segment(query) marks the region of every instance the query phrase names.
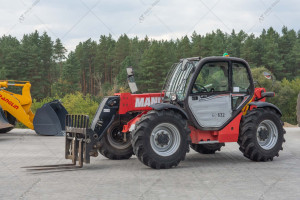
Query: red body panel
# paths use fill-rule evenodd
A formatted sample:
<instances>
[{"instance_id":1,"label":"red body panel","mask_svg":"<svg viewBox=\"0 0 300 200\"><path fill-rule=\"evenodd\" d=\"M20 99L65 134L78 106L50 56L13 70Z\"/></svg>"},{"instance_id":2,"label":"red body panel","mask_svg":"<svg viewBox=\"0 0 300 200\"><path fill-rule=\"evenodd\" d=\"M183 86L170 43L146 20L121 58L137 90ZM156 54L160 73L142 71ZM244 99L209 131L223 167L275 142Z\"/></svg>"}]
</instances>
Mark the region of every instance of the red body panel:
<instances>
[{"instance_id":1,"label":"red body panel","mask_svg":"<svg viewBox=\"0 0 300 200\"><path fill-rule=\"evenodd\" d=\"M194 126L189 126L190 130L191 130L191 134L190 134L192 142L193 143L197 144L202 141L219 141L220 143L227 142L236 142L238 138L239 132L239 128L240 122L242 115L242 113L240 113L237 117L232 120L228 125L221 130L217 131L207 131L199 130L193 127Z\"/></svg>"},{"instance_id":2,"label":"red body panel","mask_svg":"<svg viewBox=\"0 0 300 200\"><path fill-rule=\"evenodd\" d=\"M145 111L152 110L152 108L148 106L155 103L160 103L163 96L164 96L163 93L147 93L141 94L121 93L117 93L114 95L119 96L120 96L120 101L119 114L126 114L127 112L134 111Z\"/></svg>"},{"instance_id":3,"label":"red body panel","mask_svg":"<svg viewBox=\"0 0 300 200\"><path fill-rule=\"evenodd\" d=\"M160 103L164 94L162 93L149 93L141 94L121 93L117 93L114 95L120 96L120 101L119 114L125 114L129 112L143 112L128 122L123 128L122 132L129 132L130 127L140 120L141 116L145 114L152 109L149 105L156 103ZM217 141L221 143L228 142L237 142L239 134L239 130L240 122L243 112L239 113L228 125L221 130L217 131L207 131L199 130L192 126L189 126L191 132L190 136L193 143L197 144L202 141ZM261 92L266 91L265 88L255 88L254 96L250 102L261 98ZM254 108L254 106L250 106L250 110ZM264 98L259 101L265 101L265 98ZM244 106L248 108L248 105Z\"/></svg>"},{"instance_id":4,"label":"red body panel","mask_svg":"<svg viewBox=\"0 0 300 200\"><path fill-rule=\"evenodd\" d=\"M266 92L266 89L264 88L255 88L254 95L252 101L256 100L255 99L255 98L259 99L263 96L261 96L262 91L265 92ZM265 98L262 99L258 101L262 101L265 102Z\"/></svg>"},{"instance_id":5,"label":"red body panel","mask_svg":"<svg viewBox=\"0 0 300 200\"><path fill-rule=\"evenodd\" d=\"M261 102L265 102L266 98L262 98L261 94L262 92L266 92L266 89L265 88L255 88L254 95L251 101L251 102L256 100L255 99L260 99L259 101L261 101ZM253 105L249 107L249 110L252 110L253 108L256 108L256 106ZM261 100L260 98L262 98Z\"/></svg>"},{"instance_id":6,"label":"red body panel","mask_svg":"<svg viewBox=\"0 0 300 200\"><path fill-rule=\"evenodd\" d=\"M126 133L130 131L129 130L131 126L132 125L139 121L139 119L140 119L142 115L146 114L148 111L144 111L144 112L140 114L134 118L127 122L127 124L123 126L122 132Z\"/></svg>"}]
</instances>

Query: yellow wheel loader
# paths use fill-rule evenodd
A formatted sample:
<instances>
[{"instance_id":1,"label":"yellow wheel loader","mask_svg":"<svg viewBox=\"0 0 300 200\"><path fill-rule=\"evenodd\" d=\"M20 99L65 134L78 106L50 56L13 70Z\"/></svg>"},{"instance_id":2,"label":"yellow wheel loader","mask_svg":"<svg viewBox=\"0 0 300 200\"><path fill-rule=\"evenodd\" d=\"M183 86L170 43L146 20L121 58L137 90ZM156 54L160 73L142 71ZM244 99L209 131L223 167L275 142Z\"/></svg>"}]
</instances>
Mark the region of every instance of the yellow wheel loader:
<instances>
[{"instance_id":1,"label":"yellow wheel loader","mask_svg":"<svg viewBox=\"0 0 300 200\"><path fill-rule=\"evenodd\" d=\"M42 135L62 135L65 129L65 116L68 114L66 110L60 102L61 101L56 100L43 105L42 107L38 109L35 116L31 110L32 100L30 90L31 86L30 82L26 81L5 80L0 82L0 133L5 133L13 129L17 121L21 122L23 124L30 129L35 130L37 134ZM8 91L7 88L12 86L15 87L22 87L22 94L18 94Z\"/></svg>"}]
</instances>

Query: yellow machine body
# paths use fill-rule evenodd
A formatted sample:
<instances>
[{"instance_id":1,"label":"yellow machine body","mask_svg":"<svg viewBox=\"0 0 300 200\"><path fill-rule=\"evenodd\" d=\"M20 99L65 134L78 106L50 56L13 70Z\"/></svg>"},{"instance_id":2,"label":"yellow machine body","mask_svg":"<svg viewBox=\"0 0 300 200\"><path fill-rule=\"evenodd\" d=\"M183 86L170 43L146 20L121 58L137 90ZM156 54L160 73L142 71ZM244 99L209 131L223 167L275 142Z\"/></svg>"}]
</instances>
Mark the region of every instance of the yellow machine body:
<instances>
[{"instance_id":1,"label":"yellow machine body","mask_svg":"<svg viewBox=\"0 0 300 200\"><path fill-rule=\"evenodd\" d=\"M35 130L37 134L44 135L63 135L65 128L65 117L68 113L59 100L55 100L51 102L45 104L37 110L35 116L31 110L32 100L30 90L31 86L30 82L26 81L4 80L6 81L0 81L0 133L4 133L10 130L15 125L8 121L8 113L15 118L20 122L29 128ZM18 94L8 91L7 88L11 86L18 87L22 87L22 93Z\"/></svg>"},{"instance_id":2,"label":"yellow machine body","mask_svg":"<svg viewBox=\"0 0 300 200\"><path fill-rule=\"evenodd\" d=\"M31 129L34 129L33 123L34 115L32 111L31 110L32 100L30 91L31 85L28 81L0 81L0 104L3 110L6 111L16 118L17 120L26 126ZM8 88L9 86L22 87L22 94L16 94L6 90L6 89L3 88Z\"/></svg>"}]
</instances>

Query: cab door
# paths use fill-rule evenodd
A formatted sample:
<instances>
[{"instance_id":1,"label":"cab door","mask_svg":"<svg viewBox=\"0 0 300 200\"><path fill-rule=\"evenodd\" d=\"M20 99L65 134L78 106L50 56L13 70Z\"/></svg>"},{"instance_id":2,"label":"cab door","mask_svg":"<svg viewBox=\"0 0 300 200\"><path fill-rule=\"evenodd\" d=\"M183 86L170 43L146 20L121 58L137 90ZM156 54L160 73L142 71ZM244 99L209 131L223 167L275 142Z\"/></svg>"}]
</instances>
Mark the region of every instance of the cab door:
<instances>
[{"instance_id":1,"label":"cab door","mask_svg":"<svg viewBox=\"0 0 300 200\"><path fill-rule=\"evenodd\" d=\"M233 110L232 107L232 95L231 91L232 89L230 79L230 67L229 62L219 61L215 62L209 62L204 64L201 69L196 79L193 84L192 89L188 97L188 103L189 109L196 120L201 127L206 128L217 128L221 127L231 118Z\"/></svg>"},{"instance_id":2,"label":"cab door","mask_svg":"<svg viewBox=\"0 0 300 200\"><path fill-rule=\"evenodd\" d=\"M232 62L232 68L231 66L232 72L232 82L231 80L232 86L232 106L233 112L240 110L243 106L245 102L249 100L252 97L251 94L254 89L252 85L251 84L250 76L249 72L245 63L239 62Z\"/></svg>"}]
</instances>

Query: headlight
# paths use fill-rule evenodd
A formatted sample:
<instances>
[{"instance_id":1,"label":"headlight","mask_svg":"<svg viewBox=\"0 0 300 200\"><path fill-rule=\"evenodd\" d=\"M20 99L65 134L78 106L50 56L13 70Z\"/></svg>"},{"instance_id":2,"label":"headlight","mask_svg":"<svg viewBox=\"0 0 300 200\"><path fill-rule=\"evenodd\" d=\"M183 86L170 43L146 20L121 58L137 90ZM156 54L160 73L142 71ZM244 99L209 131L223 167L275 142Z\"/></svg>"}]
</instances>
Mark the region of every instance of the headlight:
<instances>
[{"instance_id":1,"label":"headlight","mask_svg":"<svg viewBox=\"0 0 300 200\"><path fill-rule=\"evenodd\" d=\"M172 101L175 101L177 99L177 95L174 93L173 92L170 96Z\"/></svg>"}]
</instances>

